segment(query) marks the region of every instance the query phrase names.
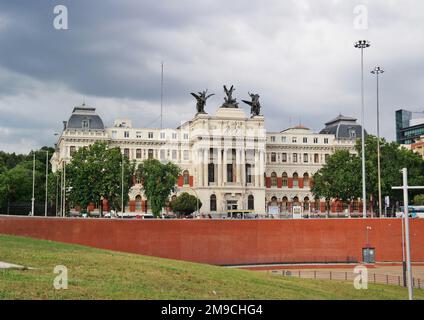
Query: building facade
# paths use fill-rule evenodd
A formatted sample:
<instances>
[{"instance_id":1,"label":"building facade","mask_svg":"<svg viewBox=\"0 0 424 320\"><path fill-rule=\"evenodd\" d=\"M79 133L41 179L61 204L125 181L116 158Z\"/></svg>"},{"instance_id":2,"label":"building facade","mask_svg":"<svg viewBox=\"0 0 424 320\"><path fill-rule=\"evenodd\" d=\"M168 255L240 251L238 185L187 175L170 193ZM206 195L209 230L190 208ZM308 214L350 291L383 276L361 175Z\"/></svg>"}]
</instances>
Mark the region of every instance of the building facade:
<instances>
[{"instance_id":1,"label":"building facade","mask_svg":"<svg viewBox=\"0 0 424 320\"><path fill-rule=\"evenodd\" d=\"M396 139L398 144L405 145L410 145L420 138L424 133L424 112L414 112L406 110L401 109L396 111ZM415 114L420 114L422 117L414 117Z\"/></svg>"},{"instance_id":2,"label":"building facade","mask_svg":"<svg viewBox=\"0 0 424 320\"><path fill-rule=\"evenodd\" d=\"M63 165L71 161L74 152L97 141L104 141L111 147L119 147L124 155L138 163L150 158L154 158L164 162L171 161L180 167L182 173L178 180L174 197L183 192L187 192L199 197L203 205L200 212L207 215L225 215L230 210L252 210L260 214L288 215L295 211L308 212L326 211L326 199L315 199L310 190L313 175L325 164L329 156L339 149L346 149L353 152L356 138L360 137L361 127L356 124L356 119L340 116L326 124L325 128L318 134L303 126L298 126L279 132L265 132L265 118L261 115L247 116L242 108L219 107L213 115L202 112L197 114L189 121L174 129L133 128L130 119L117 119L112 126L106 127L95 109L84 105L75 107L69 120L64 122L63 130L56 144L56 150L51 161L53 171L62 170ZM149 213L149 204L143 192L143 186L135 180L129 194L130 201L125 210L130 212ZM109 210L106 200L103 210Z\"/></svg>"}]
</instances>

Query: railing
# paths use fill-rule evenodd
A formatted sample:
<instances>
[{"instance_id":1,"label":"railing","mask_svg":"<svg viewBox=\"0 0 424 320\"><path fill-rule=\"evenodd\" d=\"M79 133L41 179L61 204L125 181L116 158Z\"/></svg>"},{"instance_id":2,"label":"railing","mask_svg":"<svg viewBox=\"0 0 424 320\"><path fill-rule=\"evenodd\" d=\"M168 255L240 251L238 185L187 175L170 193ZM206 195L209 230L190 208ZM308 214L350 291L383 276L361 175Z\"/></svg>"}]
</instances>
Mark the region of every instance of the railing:
<instances>
[{"instance_id":1,"label":"railing","mask_svg":"<svg viewBox=\"0 0 424 320\"><path fill-rule=\"evenodd\" d=\"M349 271L345 271L309 270L269 270L268 273L290 277L296 277L310 279L332 280L343 281L353 281L359 274ZM393 285L400 286L404 286L404 280L402 276L398 275L392 275L372 273L368 272L368 283L379 284ZM413 287L419 289L424 289L424 280L419 278L413 278Z\"/></svg>"}]
</instances>

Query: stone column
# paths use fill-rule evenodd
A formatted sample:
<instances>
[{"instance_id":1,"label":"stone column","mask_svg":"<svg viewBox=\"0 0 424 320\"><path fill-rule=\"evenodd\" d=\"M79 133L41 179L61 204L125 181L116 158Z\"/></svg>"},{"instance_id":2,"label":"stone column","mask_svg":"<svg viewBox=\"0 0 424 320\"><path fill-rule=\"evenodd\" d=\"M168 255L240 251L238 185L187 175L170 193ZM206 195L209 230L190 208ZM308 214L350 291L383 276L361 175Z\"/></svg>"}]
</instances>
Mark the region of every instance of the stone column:
<instances>
[{"instance_id":1,"label":"stone column","mask_svg":"<svg viewBox=\"0 0 424 320\"><path fill-rule=\"evenodd\" d=\"M203 157L202 151L204 150L200 149L198 151L197 149L196 163L196 167L198 178L198 187L200 187L204 185L203 173L202 166L202 162L203 160L202 155Z\"/></svg>"},{"instance_id":2,"label":"stone column","mask_svg":"<svg viewBox=\"0 0 424 320\"><path fill-rule=\"evenodd\" d=\"M254 185L255 187L259 187L259 169L260 165L259 160L259 150L254 149Z\"/></svg>"},{"instance_id":3,"label":"stone column","mask_svg":"<svg viewBox=\"0 0 424 320\"><path fill-rule=\"evenodd\" d=\"M228 150L229 149L225 148L223 150L223 162L222 164L223 170L222 185L224 186L227 181L227 164Z\"/></svg>"},{"instance_id":4,"label":"stone column","mask_svg":"<svg viewBox=\"0 0 424 320\"><path fill-rule=\"evenodd\" d=\"M241 166L241 151L240 149L236 149L236 167L235 165L236 171L236 181L234 181L238 184L241 183L241 174L240 170Z\"/></svg>"},{"instance_id":5,"label":"stone column","mask_svg":"<svg viewBox=\"0 0 424 320\"><path fill-rule=\"evenodd\" d=\"M204 149L203 152L203 168L204 182L204 186L208 186L208 172L209 154L209 149Z\"/></svg>"},{"instance_id":6,"label":"stone column","mask_svg":"<svg viewBox=\"0 0 424 320\"><path fill-rule=\"evenodd\" d=\"M260 183L259 185L260 187L264 187L264 171L265 155L263 150L261 150L259 154L259 172L260 180L259 178Z\"/></svg>"},{"instance_id":7,"label":"stone column","mask_svg":"<svg viewBox=\"0 0 424 320\"><path fill-rule=\"evenodd\" d=\"M241 150L241 180L242 186L245 186L246 184L246 152L245 150Z\"/></svg>"},{"instance_id":8,"label":"stone column","mask_svg":"<svg viewBox=\"0 0 424 320\"><path fill-rule=\"evenodd\" d=\"M219 148L217 150L218 155L217 160L217 186L222 186L222 181L223 181L222 177L223 171L223 163L222 154L222 150L223 149Z\"/></svg>"}]
</instances>

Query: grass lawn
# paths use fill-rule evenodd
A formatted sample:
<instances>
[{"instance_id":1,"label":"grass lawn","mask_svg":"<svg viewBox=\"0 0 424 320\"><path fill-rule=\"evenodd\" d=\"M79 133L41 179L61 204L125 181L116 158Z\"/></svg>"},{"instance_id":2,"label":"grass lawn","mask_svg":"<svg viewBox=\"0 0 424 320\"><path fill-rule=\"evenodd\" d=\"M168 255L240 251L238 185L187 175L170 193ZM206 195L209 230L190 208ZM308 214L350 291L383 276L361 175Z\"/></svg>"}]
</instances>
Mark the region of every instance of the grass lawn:
<instances>
[{"instance_id":1,"label":"grass lawn","mask_svg":"<svg viewBox=\"0 0 424 320\"><path fill-rule=\"evenodd\" d=\"M351 282L344 282L290 278L253 271L231 269L219 267L103 250L87 247L12 236L0 235L0 261L37 268L33 270L0 270L0 299L407 299L407 290L398 286L370 285L368 290L355 290ZM54 279L57 275L52 272L56 265L65 265L68 269L68 290L55 290L53 286ZM424 291L415 290L415 298L424 299Z\"/></svg>"}]
</instances>

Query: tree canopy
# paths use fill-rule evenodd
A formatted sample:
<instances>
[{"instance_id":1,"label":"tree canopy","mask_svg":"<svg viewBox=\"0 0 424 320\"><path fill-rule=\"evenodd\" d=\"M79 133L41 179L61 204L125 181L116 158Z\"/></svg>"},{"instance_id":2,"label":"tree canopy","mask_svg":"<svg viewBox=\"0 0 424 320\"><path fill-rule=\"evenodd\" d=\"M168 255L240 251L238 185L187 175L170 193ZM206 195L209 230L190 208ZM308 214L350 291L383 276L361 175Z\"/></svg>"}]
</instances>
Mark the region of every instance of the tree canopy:
<instances>
[{"instance_id":1,"label":"tree canopy","mask_svg":"<svg viewBox=\"0 0 424 320\"><path fill-rule=\"evenodd\" d=\"M160 215L162 209L165 205L169 196L174 189L181 170L178 166L170 162L165 164L155 159L147 159L138 166L137 174L138 178L142 181L145 194L150 203L153 214L157 217Z\"/></svg>"},{"instance_id":2,"label":"tree canopy","mask_svg":"<svg viewBox=\"0 0 424 320\"><path fill-rule=\"evenodd\" d=\"M188 194L190 193L184 192L172 201L171 200L170 206L174 213L185 215L189 215L196 211L197 209L197 205L199 205L199 209L201 208L202 204L202 202L195 196Z\"/></svg>"},{"instance_id":3,"label":"tree canopy","mask_svg":"<svg viewBox=\"0 0 424 320\"><path fill-rule=\"evenodd\" d=\"M361 144L359 139L355 147L356 153L350 155L348 151L336 151L333 155L329 157L328 161L314 176L314 183L312 189L313 194L318 197L335 198L345 201L347 201L362 197ZM394 142L388 142L384 139L380 139L381 161L381 171L382 197L389 196L392 204L397 201L402 201L402 193L397 190L392 190L392 186L398 186L402 185L402 177L400 170L405 167L408 168L408 181L409 185L424 185L424 160L418 155ZM365 148L366 168L366 179L367 199L369 202L371 194L375 200L374 203L377 204L378 194L377 155L377 138L369 134L366 138ZM410 191L412 197L421 191Z\"/></svg>"},{"instance_id":4,"label":"tree canopy","mask_svg":"<svg viewBox=\"0 0 424 320\"><path fill-rule=\"evenodd\" d=\"M4 207L9 203L30 203L32 196L33 162L33 156L35 153L35 196L36 202L40 202L44 203L45 196L46 153L48 150L48 161L49 161L55 149L48 147L42 147L41 149L31 152L26 155L11 153L6 153L0 150L0 207Z\"/></svg>"},{"instance_id":5,"label":"tree canopy","mask_svg":"<svg viewBox=\"0 0 424 320\"><path fill-rule=\"evenodd\" d=\"M122 162L124 169L124 206L128 201L128 194L134 172L135 164L130 162L128 158L122 155L119 148L108 148L107 144L103 142L97 142L90 146L81 148L75 152L70 163L66 165L66 174L67 188L69 188L69 201L74 205L79 205L84 209L91 203L100 203L102 197L108 199L111 206L121 211Z\"/></svg>"}]
</instances>

